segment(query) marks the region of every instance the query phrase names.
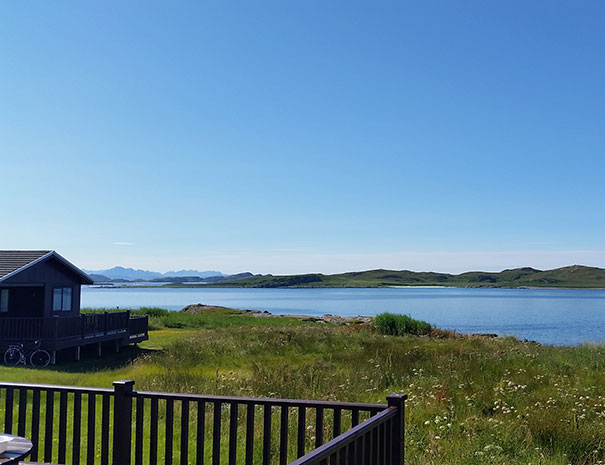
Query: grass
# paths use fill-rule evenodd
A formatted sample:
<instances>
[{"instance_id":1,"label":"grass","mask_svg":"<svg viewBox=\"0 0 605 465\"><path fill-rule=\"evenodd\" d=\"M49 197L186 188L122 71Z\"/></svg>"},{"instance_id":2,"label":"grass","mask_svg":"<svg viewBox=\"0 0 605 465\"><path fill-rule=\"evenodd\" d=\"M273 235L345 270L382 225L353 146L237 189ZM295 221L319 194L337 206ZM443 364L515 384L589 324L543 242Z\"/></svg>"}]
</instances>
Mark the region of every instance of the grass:
<instances>
[{"instance_id":1,"label":"grass","mask_svg":"<svg viewBox=\"0 0 605 465\"><path fill-rule=\"evenodd\" d=\"M115 379L134 379L139 390L375 402L384 402L386 395L393 392L407 393L406 422L406 464L603 464L605 448L605 347L596 345L576 347L554 347L508 338L466 337L450 333L432 332L442 337L382 335L370 325L330 325L285 318L259 318L217 307L197 315L178 316L144 308L156 329L150 333L150 340L123 353L98 360L90 353L79 363L66 361L49 370L0 367L0 378L7 381L84 385L107 387Z\"/></svg>"},{"instance_id":2,"label":"grass","mask_svg":"<svg viewBox=\"0 0 605 465\"><path fill-rule=\"evenodd\" d=\"M424 321L414 319L407 315L394 314L390 313L383 313L376 316L373 320L373 326L377 332L384 335L401 336L408 334L419 335L428 335L433 329L432 325Z\"/></svg>"},{"instance_id":3,"label":"grass","mask_svg":"<svg viewBox=\"0 0 605 465\"><path fill-rule=\"evenodd\" d=\"M198 304L191 306L184 311L177 312L155 307L145 307L131 311L131 315L136 316L148 315L149 319L149 326L151 330L166 329L212 329L220 327L243 326L288 326L305 324L299 318L281 317L266 318L255 316L250 312L218 306L207 306ZM112 309L83 309L82 313L101 313L107 311L116 311Z\"/></svg>"}]
</instances>

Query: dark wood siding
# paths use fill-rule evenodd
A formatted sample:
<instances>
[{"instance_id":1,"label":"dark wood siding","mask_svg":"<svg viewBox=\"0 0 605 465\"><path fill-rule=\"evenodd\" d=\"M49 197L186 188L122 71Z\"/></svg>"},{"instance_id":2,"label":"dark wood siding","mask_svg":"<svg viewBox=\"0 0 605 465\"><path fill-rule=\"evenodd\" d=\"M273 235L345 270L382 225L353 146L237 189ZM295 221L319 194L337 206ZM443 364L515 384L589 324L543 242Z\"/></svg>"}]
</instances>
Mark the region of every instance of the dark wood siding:
<instances>
[{"instance_id":1,"label":"dark wood siding","mask_svg":"<svg viewBox=\"0 0 605 465\"><path fill-rule=\"evenodd\" d=\"M44 286L17 286L13 287L1 287L0 289L5 289L9 291L8 306L8 312L0 312L0 317L6 317L10 318L21 317L37 317L39 318L44 316Z\"/></svg>"},{"instance_id":2,"label":"dark wood siding","mask_svg":"<svg viewBox=\"0 0 605 465\"><path fill-rule=\"evenodd\" d=\"M49 317L56 315L60 317L71 317L78 316L80 311L80 277L73 273L70 269L54 258L49 259L34 265L0 283L0 287L29 286L44 286L44 316ZM72 287L72 302L71 311L53 311L53 289L62 287Z\"/></svg>"}]
</instances>

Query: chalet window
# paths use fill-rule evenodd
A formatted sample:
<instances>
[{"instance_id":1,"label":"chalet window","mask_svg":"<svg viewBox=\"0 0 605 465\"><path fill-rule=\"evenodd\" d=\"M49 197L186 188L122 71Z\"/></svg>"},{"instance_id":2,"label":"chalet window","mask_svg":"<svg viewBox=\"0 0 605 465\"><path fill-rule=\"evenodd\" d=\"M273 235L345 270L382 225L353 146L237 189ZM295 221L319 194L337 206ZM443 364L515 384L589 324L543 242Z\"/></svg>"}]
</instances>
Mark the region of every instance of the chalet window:
<instances>
[{"instance_id":1,"label":"chalet window","mask_svg":"<svg viewBox=\"0 0 605 465\"><path fill-rule=\"evenodd\" d=\"M53 311L70 311L72 307L72 288L68 287L63 288L57 288L53 289Z\"/></svg>"},{"instance_id":2,"label":"chalet window","mask_svg":"<svg viewBox=\"0 0 605 465\"><path fill-rule=\"evenodd\" d=\"M0 312L8 312L9 291L9 289L4 289L0 290Z\"/></svg>"}]
</instances>

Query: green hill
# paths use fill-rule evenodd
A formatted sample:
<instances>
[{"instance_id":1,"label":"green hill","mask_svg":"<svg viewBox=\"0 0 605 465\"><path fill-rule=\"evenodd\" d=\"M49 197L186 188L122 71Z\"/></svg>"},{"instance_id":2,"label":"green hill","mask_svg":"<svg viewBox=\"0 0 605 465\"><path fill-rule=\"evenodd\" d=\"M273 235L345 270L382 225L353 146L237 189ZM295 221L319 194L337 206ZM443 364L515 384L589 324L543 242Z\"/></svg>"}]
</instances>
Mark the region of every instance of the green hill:
<instances>
[{"instance_id":1,"label":"green hill","mask_svg":"<svg viewBox=\"0 0 605 465\"><path fill-rule=\"evenodd\" d=\"M227 281L210 285L201 285L205 287L303 288L332 287L381 287L404 286L438 286L461 287L503 287L510 288L533 287L576 288L605 288L605 269L576 265L550 270L540 270L529 268L508 269L500 272L468 272L456 275L444 273L383 270L383 269L327 275L321 274L288 275L278 276L258 276L232 281ZM198 285L188 285L185 287L194 287Z\"/></svg>"}]
</instances>

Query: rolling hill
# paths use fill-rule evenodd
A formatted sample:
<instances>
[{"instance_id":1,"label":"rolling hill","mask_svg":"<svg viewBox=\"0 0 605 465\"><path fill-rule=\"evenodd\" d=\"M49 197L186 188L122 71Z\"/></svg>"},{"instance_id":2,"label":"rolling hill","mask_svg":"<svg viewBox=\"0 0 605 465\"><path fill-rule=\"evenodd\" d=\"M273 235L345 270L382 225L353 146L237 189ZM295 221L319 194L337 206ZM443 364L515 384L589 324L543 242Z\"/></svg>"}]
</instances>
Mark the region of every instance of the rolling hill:
<instances>
[{"instance_id":1,"label":"rolling hill","mask_svg":"<svg viewBox=\"0 0 605 465\"><path fill-rule=\"evenodd\" d=\"M538 270L530 267L504 270L500 272L468 272L456 275L444 273L383 270L383 269L327 275L321 274L288 275L278 276L267 275L246 278L235 281L228 280L218 283L202 285L207 287L309 288L324 287L382 287L405 286L488 287L521 288L525 287L564 288L605 288L605 269L576 265L549 270Z\"/></svg>"}]
</instances>

